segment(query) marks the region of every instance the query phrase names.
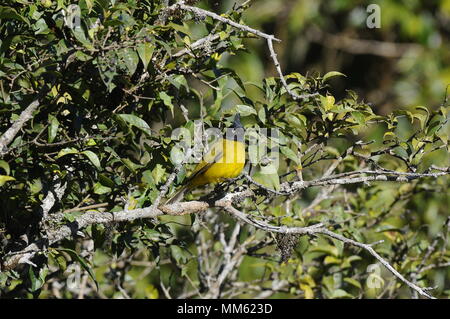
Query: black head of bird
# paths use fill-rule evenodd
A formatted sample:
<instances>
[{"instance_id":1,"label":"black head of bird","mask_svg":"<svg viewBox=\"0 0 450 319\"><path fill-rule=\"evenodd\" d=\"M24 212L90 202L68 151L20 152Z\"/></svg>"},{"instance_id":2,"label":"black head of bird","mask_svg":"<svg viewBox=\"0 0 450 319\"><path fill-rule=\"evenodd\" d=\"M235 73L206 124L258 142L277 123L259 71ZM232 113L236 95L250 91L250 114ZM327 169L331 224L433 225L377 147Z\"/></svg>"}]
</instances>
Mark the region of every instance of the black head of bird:
<instances>
[{"instance_id":1,"label":"black head of bird","mask_svg":"<svg viewBox=\"0 0 450 319\"><path fill-rule=\"evenodd\" d=\"M240 115L241 114L237 113L234 118L232 125L232 127L236 129L237 128L242 128L243 130L243 127L240 120Z\"/></svg>"},{"instance_id":2,"label":"black head of bird","mask_svg":"<svg viewBox=\"0 0 450 319\"><path fill-rule=\"evenodd\" d=\"M238 112L234 117L231 127L231 129L227 130L226 137L228 139L242 142L244 138L244 128L240 120L240 115Z\"/></svg>"}]
</instances>

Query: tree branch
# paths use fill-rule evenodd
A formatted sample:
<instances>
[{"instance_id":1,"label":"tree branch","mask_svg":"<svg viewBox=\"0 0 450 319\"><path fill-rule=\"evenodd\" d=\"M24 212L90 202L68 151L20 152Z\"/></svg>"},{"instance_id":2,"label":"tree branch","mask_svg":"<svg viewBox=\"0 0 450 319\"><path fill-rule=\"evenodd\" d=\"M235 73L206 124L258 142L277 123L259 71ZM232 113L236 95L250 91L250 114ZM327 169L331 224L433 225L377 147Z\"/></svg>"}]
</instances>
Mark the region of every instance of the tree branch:
<instances>
[{"instance_id":1,"label":"tree branch","mask_svg":"<svg viewBox=\"0 0 450 319\"><path fill-rule=\"evenodd\" d=\"M269 39L276 41L282 41L271 35L267 34L258 30L236 22L212 12L196 7L191 6L184 4L184 1L180 1L167 9L167 10L172 11L179 9L186 11L192 12L194 14L198 17L203 17L208 16L216 20L221 22L232 26L236 28L253 34L262 38Z\"/></svg>"},{"instance_id":2,"label":"tree branch","mask_svg":"<svg viewBox=\"0 0 450 319\"><path fill-rule=\"evenodd\" d=\"M220 38L219 34L210 34L198 40L193 43L187 48L181 50L172 55L174 56L173 57L177 58L189 53L194 50L201 47L205 46L208 43L210 43Z\"/></svg>"},{"instance_id":3,"label":"tree branch","mask_svg":"<svg viewBox=\"0 0 450 319\"><path fill-rule=\"evenodd\" d=\"M357 247L362 248L368 252L382 264L396 277L422 296L432 299L435 298L426 292L427 288L421 288L408 280L402 275L373 249L372 246L378 243L370 244L366 244L358 242L326 229L321 223L306 227L296 227L274 226L261 221L256 222L246 215L233 207L230 205L224 208L233 216L255 227L266 231L287 234L312 235L321 234L327 236Z\"/></svg>"},{"instance_id":4,"label":"tree branch","mask_svg":"<svg viewBox=\"0 0 450 319\"><path fill-rule=\"evenodd\" d=\"M64 194L67 184L62 182L56 175L54 179L54 184L51 185L49 190L48 191L47 195L42 202L41 206L41 210L42 220L44 222L48 219L49 213L49 212L53 207L55 204L56 200L60 201Z\"/></svg>"},{"instance_id":5,"label":"tree branch","mask_svg":"<svg viewBox=\"0 0 450 319\"><path fill-rule=\"evenodd\" d=\"M278 60L277 55L273 47L273 39L269 38L265 38L267 39L267 43L270 53L270 55L272 59L283 86L289 95L295 100L300 100L315 96L319 94L320 93L316 93L308 94L298 95L291 90L288 85L281 69L281 66Z\"/></svg>"},{"instance_id":6,"label":"tree branch","mask_svg":"<svg viewBox=\"0 0 450 319\"><path fill-rule=\"evenodd\" d=\"M72 223L60 227L55 230L48 230L48 246L72 235L76 235L79 230L89 225L96 224L107 224L117 222L133 221L137 219L154 218L162 214L175 215L180 215L203 212L210 207L224 207L236 217L248 224L273 232L310 235L317 232L317 228L322 228L322 224L306 227L278 227L262 223L232 208L231 204L235 201L242 200L247 197L253 196L253 192L249 190L228 194L222 198L213 202L199 201L182 202L169 205L159 205L182 166L182 162L168 178L155 202L150 207L131 210L125 210L117 212L86 212ZM291 195L306 188L316 186L340 185L374 181L386 181L405 182L424 177L436 177L450 174L450 168L441 168L435 173L414 173L387 171L358 171L345 173L309 181L284 182L281 186L281 192L270 190L270 191L284 196ZM46 241L42 240L30 245L21 251L6 255L7 260L3 262L3 269L11 269L21 263L29 263L32 257L45 246ZM368 176L342 177L347 174L351 175L372 174ZM250 178L251 182L267 191L266 187L254 181Z\"/></svg>"},{"instance_id":7,"label":"tree branch","mask_svg":"<svg viewBox=\"0 0 450 319\"><path fill-rule=\"evenodd\" d=\"M46 240L41 240L29 245L23 250L7 254L3 259L2 266L2 271L10 270L22 263L29 263L29 261L36 253L41 251L47 245L51 245L71 236L75 237L80 230L90 225L99 224L108 224L120 222L131 222L138 219L143 219L154 218L164 214L171 215L181 215L204 212L211 207L225 207L236 201L252 195L250 190L228 194L222 198L213 202L194 201L177 203L169 205L162 205L157 208L155 203L149 207L130 210L124 210L117 212L87 212L77 218L72 222L54 229L49 229L47 234L48 244ZM161 199L163 191L162 190L158 199Z\"/></svg>"},{"instance_id":8,"label":"tree branch","mask_svg":"<svg viewBox=\"0 0 450 319\"><path fill-rule=\"evenodd\" d=\"M37 109L40 104L39 99L41 98L39 97L32 101L25 110L23 110L19 117L12 125L0 138L0 159L8 152L7 146L12 142L19 131L21 130L25 123L33 117L33 112Z\"/></svg>"},{"instance_id":9,"label":"tree branch","mask_svg":"<svg viewBox=\"0 0 450 319\"><path fill-rule=\"evenodd\" d=\"M319 28L315 27L309 29L305 34L310 41L322 44L323 46L339 50L353 54L370 54L380 56L387 58L399 58L407 54L411 56L416 56L424 50L423 46L415 43L398 43L382 41L371 40L352 38L342 34L334 34L323 32Z\"/></svg>"},{"instance_id":10,"label":"tree branch","mask_svg":"<svg viewBox=\"0 0 450 319\"><path fill-rule=\"evenodd\" d=\"M179 10L187 11L192 13L199 18L203 18L207 16L213 19L229 25L242 31L248 32L262 38L266 39L269 51L283 86L288 94L295 100L301 100L318 95L318 93L307 94L299 95L295 93L290 89L282 72L281 67L274 49L273 46L273 41L281 42L281 40L272 35L263 32L243 24L241 24L229 19L210 11L205 10L197 7L190 6L185 4L185 1L180 1L166 9L167 11L172 12ZM200 46L207 41L212 41L213 35L210 35L195 42L192 46ZM189 52L185 49L175 54L175 56L180 56Z\"/></svg>"},{"instance_id":11,"label":"tree branch","mask_svg":"<svg viewBox=\"0 0 450 319\"><path fill-rule=\"evenodd\" d=\"M402 172L383 170L377 170L373 171L369 170L348 172L308 181L298 181L290 183L288 182L283 183L280 187L281 191L286 192L291 194L304 189L315 186L319 186L342 185L360 183L367 183L373 181L407 182L417 179L427 177L432 177L436 178L440 176L450 175L450 167L441 171L433 173L424 173ZM366 174L370 176L361 176Z\"/></svg>"}]
</instances>

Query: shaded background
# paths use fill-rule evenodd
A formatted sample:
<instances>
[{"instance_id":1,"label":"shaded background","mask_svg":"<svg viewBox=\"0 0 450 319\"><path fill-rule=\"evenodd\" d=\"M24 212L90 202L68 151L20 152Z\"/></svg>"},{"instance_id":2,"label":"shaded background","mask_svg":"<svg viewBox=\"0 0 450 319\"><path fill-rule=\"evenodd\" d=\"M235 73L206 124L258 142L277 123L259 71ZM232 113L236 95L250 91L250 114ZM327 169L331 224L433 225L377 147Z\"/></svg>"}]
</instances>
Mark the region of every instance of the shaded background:
<instances>
[{"instance_id":1,"label":"shaded background","mask_svg":"<svg viewBox=\"0 0 450 319\"><path fill-rule=\"evenodd\" d=\"M330 91L338 98L342 98L347 90L354 90L362 99L373 104L376 112L380 114L386 114L395 109L424 105L433 109L442 104L446 87L450 82L450 48L449 44L450 24L450 0L421 1L409 0L402 1L394 0L369 1L347 0L325 1L321 0L256 0L250 2L251 6L244 14L243 20L250 26L276 36L283 41L275 46L284 73L297 72L304 74L318 72L339 71L347 75L347 78L336 78L331 82ZM258 39L250 39L245 43L249 48L249 53L243 52L235 56L228 56L221 62L233 67L242 78L249 81L258 81L265 76L277 75L270 58L266 43ZM381 12L381 28L370 29L366 25L366 21L370 14L366 8L371 4L379 5ZM235 3L243 3L244 1L225 0L227 1L207 1L199 4L221 13L232 9Z\"/></svg>"}]
</instances>

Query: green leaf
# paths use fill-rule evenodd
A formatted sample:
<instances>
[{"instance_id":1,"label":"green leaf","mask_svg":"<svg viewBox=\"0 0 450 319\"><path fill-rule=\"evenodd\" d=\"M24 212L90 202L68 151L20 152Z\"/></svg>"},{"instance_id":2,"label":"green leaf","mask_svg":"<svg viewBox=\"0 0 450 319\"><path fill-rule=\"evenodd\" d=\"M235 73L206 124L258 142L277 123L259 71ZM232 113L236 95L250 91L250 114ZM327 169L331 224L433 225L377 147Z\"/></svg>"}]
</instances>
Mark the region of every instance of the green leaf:
<instances>
[{"instance_id":1,"label":"green leaf","mask_svg":"<svg viewBox=\"0 0 450 319\"><path fill-rule=\"evenodd\" d=\"M42 189L43 188L41 179L39 178L32 180L32 182L29 182L30 188L30 190L32 194L36 194L40 192Z\"/></svg>"},{"instance_id":2,"label":"green leaf","mask_svg":"<svg viewBox=\"0 0 450 319\"><path fill-rule=\"evenodd\" d=\"M54 263L56 263L61 270L64 271L67 269L67 261L64 255L57 251L57 249L49 247L51 248L48 249L49 253L49 257L51 261L52 259Z\"/></svg>"},{"instance_id":3,"label":"green leaf","mask_svg":"<svg viewBox=\"0 0 450 319\"><path fill-rule=\"evenodd\" d=\"M344 277L344 281L360 289L362 289L362 286L360 282L352 278L347 278L349 277L345 278Z\"/></svg>"},{"instance_id":4,"label":"green leaf","mask_svg":"<svg viewBox=\"0 0 450 319\"><path fill-rule=\"evenodd\" d=\"M94 193L99 195L106 194L112 191L112 189L108 187L101 184L101 183L97 182L94 186L93 189Z\"/></svg>"},{"instance_id":5,"label":"green leaf","mask_svg":"<svg viewBox=\"0 0 450 319\"><path fill-rule=\"evenodd\" d=\"M180 75L171 76L167 78L170 83L175 86L178 90L182 87L186 88L186 90L189 90L189 86L186 79L184 75L180 74Z\"/></svg>"},{"instance_id":6,"label":"green leaf","mask_svg":"<svg viewBox=\"0 0 450 319\"><path fill-rule=\"evenodd\" d=\"M146 184L152 188L152 189L156 189L155 187L155 183L151 170L147 170L142 173L142 179L141 177L142 182Z\"/></svg>"},{"instance_id":7,"label":"green leaf","mask_svg":"<svg viewBox=\"0 0 450 319\"><path fill-rule=\"evenodd\" d=\"M363 113L359 112L351 112L352 117L353 117L358 124L363 125L365 124L365 117Z\"/></svg>"},{"instance_id":8,"label":"green leaf","mask_svg":"<svg viewBox=\"0 0 450 319\"><path fill-rule=\"evenodd\" d=\"M75 220L75 215L70 213L64 213L64 219L70 223L73 223Z\"/></svg>"},{"instance_id":9,"label":"green leaf","mask_svg":"<svg viewBox=\"0 0 450 319\"><path fill-rule=\"evenodd\" d=\"M305 126L305 128L307 124L307 120L306 116L305 116L302 114L295 114L296 117L300 119Z\"/></svg>"},{"instance_id":10,"label":"green leaf","mask_svg":"<svg viewBox=\"0 0 450 319\"><path fill-rule=\"evenodd\" d=\"M24 22L29 25L30 23L28 19L20 15L14 8L10 7L0 6L0 19L14 19L19 21Z\"/></svg>"},{"instance_id":11,"label":"green leaf","mask_svg":"<svg viewBox=\"0 0 450 319\"><path fill-rule=\"evenodd\" d=\"M395 140L397 138L395 133L391 132L386 132L385 134L384 132L383 139L385 141Z\"/></svg>"},{"instance_id":12,"label":"green leaf","mask_svg":"<svg viewBox=\"0 0 450 319\"><path fill-rule=\"evenodd\" d=\"M86 145L89 146L93 146L97 145L97 144L94 139L90 138L92 139L88 139L86 142Z\"/></svg>"},{"instance_id":13,"label":"green leaf","mask_svg":"<svg viewBox=\"0 0 450 319\"><path fill-rule=\"evenodd\" d=\"M304 116L300 116L297 114L288 113L285 117L286 121L294 128L301 129L299 130L304 130L306 126L305 123L306 118Z\"/></svg>"},{"instance_id":14,"label":"green leaf","mask_svg":"<svg viewBox=\"0 0 450 319\"><path fill-rule=\"evenodd\" d=\"M426 121L427 121L427 115L421 114L414 114L413 116L418 119L420 123L421 129L424 129Z\"/></svg>"},{"instance_id":15,"label":"green leaf","mask_svg":"<svg viewBox=\"0 0 450 319\"><path fill-rule=\"evenodd\" d=\"M190 255L187 251L180 247L176 245L172 245L170 246L171 254L172 256L177 263L186 264L190 257Z\"/></svg>"},{"instance_id":16,"label":"green leaf","mask_svg":"<svg viewBox=\"0 0 450 319\"><path fill-rule=\"evenodd\" d=\"M300 164L300 160L296 153L293 150L286 146L281 146L283 147L280 147L281 152L287 157L293 161L297 164Z\"/></svg>"},{"instance_id":17,"label":"green leaf","mask_svg":"<svg viewBox=\"0 0 450 319\"><path fill-rule=\"evenodd\" d=\"M329 79L336 76L342 76L346 77L346 75L340 72L336 71L332 71L327 73L323 76L322 81L325 82Z\"/></svg>"},{"instance_id":18,"label":"green leaf","mask_svg":"<svg viewBox=\"0 0 450 319\"><path fill-rule=\"evenodd\" d=\"M73 148L65 148L61 150L60 150L56 157L56 158L60 158L69 154L77 154L80 152L77 149Z\"/></svg>"},{"instance_id":19,"label":"green leaf","mask_svg":"<svg viewBox=\"0 0 450 319\"><path fill-rule=\"evenodd\" d=\"M117 53L118 57L124 62L129 74L129 75L133 75L135 72L139 61L139 57L138 55L133 49L129 48L124 48Z\"/></svg>"},{"instance_id":20,"label":"green leaf","mask_svg":"<svg viewBox=\"0 0 450 319\"><path fill-rule=\"evenodd\" d=\"M94 49L94 47L90 41L86 36L84 29L82 27L76 26L78 27L71 28L72 32L75 37L86 49L90 50Z\"/></svg>"},{"instance_id":21,"label":"green leaf","mask_svg":"<svg viewBox=\"0 0 450 319\"><path fill-rule=\"evenodd\" d=\"M267 123L266 122L266 113L264 107L261 107L258 112L258 117L263 124Z\"/></svg>"},{"instance_id":22,"label":"green leaf","mask_svg":"<svg viewBox=\"0 0 450 319\"><path fill-rule=\"evenodd\" d=\"M324 146L324 151L329 154L335 156L337 158L338 158L342 155L341 154L336 148L330 146L326 146L325 148Z\"/></svg>"},{"instance_id":23,"label":"green leaf","mask_svg":"<svg viewBox=\"0 0 450 319\"><path fill-rule=\"evenodd\" d=\"M185 153L183 150L183 148L180 148L176 146L175 146L171 149L170 156L171 162L175 165L182 163L185 158Z\"/></svg>"},{"instance_id":24,"label":"green leaf","mask_svg":"<svg viewBox=\"0 0 450 319\"><path fill-rule=\"evenodd\" d=\"M38 290L44 285L46 277L48 273L48 269L47 267L39 269L39 275L37 278L35 274L33 267L29 267L29 271L28 272L31 284L30 290L33 292Z\"/></svg>"},{"instance_id":25,"label":"green leaf","mask_svg":"<svg viewBox=\"0 0 450 319\"><path fill-rule=\"evenodd\" d=\"M430 112L427 107L423 106L416 106L415 109L417 110L421 110L425 112L425 114L426 112L429 117L430 113Z\"/></svg>"},{"instance_id":26,"label":"green leaf","mask_svg":"<svg viewBox=\"0 0 450 319\"><path fill-rule=\"evenodd\" d=\"M10 168L9 164L5 161L4 160L0 160L0 168L3 168L5 171L8 176L10 173Z\"/></svg>"},{"instance_id":27,"label":"green leaf","mask_svg":"<svg viewBox=\"0 0 450 319\"><path fill-rule=\"evenodd\" d=\"M305 299L312 299L314 298L314 294L313 290L310 285L304 284L300 284L300 289L304 291L305 297Z\"/></svg>"},{"instance_id":28,"label":"green leaf","mask_svg":"<svg viewBox=\"0 0 450 319\"><path fill-rule=\"evenodd\" d=\"M94 152L87 150L88 151L84 151L80 153L83 154L99 169L101 169L101 166L100 161L98 157Z\"/></svg>"},{"instance_id":29,"label":"green leaf","mask_svg":"<svg viewBox=\"0 0 450 319\"><path fill-rule=\"evenodd\" d=\"M253 114L257 115L257 111L252 107L247 105L239 104L241 105L236 105L236 111L238 114L239 112L241 116L247 116Z\"/></svg>"},{"instance_id":30,"label":"green leaf","mask_svg":"<svg viewBox=\"0 0 450 319\"><path fill-rule=\"evenodd\" d=\"M154 50L154 46L147 42L142 44L137 47L137 51L142 62L144 66L144 70L145 68L146 70L149 63L151 60Z\"/></svg>"},{"instance_id":31,"label":"green leaf","mask_svg":"<svg viewBox=\"0 0 450 319\"><path fill-rule=\"evenodd\" d=\"M15 178L11 176L1 175L0 176L0 187L2 186L7 182L16 180L15 179Z\"/></svg>"},{"instance_id":32,"label":"green leaf","mask_svg":"<svg viewBox=\"0 0 450 319\"><path fill-rule=\"evenodd\" d=\"M155 168L154 168L152 172L153 178L155 182L155 184L159 184L162 180L162 176L163 177L165 173L165 169L163 168L161 164L157 164Z\"/></svg>"},{"instance_id":33,"label":"green leaf","mask_svg":"<svg viewBox=\"0 0 450 319\"><path fill-rule=\"evenodd\" d=\"M50 124L48 128L48 143L52 143L56 137L59 125L59 122L56 117L50 114L48 116L48 120Z\"/></svg>"},{"instance_id":34,"label":"green leaf","mask_svg":"<svg viewBox=\"0 0 450 319\"><path fill-rule=\"evenodd\" d=\"M335 103L335 99L334 97L330 95L331 96L322 96L320 97L321 101L321 103L325 111L328 111L333 107Z\"/></svg>"},{"instance_id":35,"label":"green leaf","mask_svg":"<svg viewBox=\"0 0 450 319\"><path fill-rule=\"evenodd\" d=\"M351 263L354 261L358 261L363 259L360 256L354 255L344 259L344 261L341 265L341 269L351 267Z\"/></svg>"},{"instance_id":36,"label":"green leaf","mask_svg":"<svg viewBox=\"0 0 450 319\"><path fill-rule=\"evenodd\" d=\"M340 289L337 289L333 291L331 295L331 298L353 298L355 297L344 290Z\"/></svg>"},{"instance_id":37,"label":"green leaf","mask_svg":"<svg viewBox=\"0 0 450 319\"><path fill-rule=\"evenodd\" d=\"M174 107L172 103L172 97L170 97L167 93L163 92L160 92L159 95L160 98L166 106L168 106L172 114L172 117L174 114Z\"/></svg>"},{"instance_id":38,"label":"green leaf","mask_svg":"<svg viewBox=\"0 0 450 319\"><path fill-rule=\"evenodd\" d=\"M281 189L280 188L280 182L278 173L271 173L273 174L268 173L258 172L253 175L254 180L269 188L277 190Z\"/></svg>"},{"instance_id":39,"label":"green leaf","mask_svg":"<svg viewBox=\"0 0 450 319\"><path fill-rule=\"evenodd\" d=\"M326 256L324 260L324 264L326 265L335 264L339 264L343 261L342 260L333 256Z\"/></svg>"},{"instance_id":40,"label":"green leaf","mask_svg":"<svg viewBox=\"0 0 450 319\"><path fill-rule=\"evenodd\" d=\"M319 245L321 246L313 247L310 251L327 253L328 254L333 256L338 257L339 253L337 247L330 245Z\"/></svg>"},{"instance_id":41,"label":"green leaf","mask_svg":"<svg viewBox=\"0 0 450 319\"><path fill-rule=\"evenodd\" d=\"M101 78L103 82L107 88L108 92L112 92L112 91L116 86L116 85L113 80L117 74L116 67L116 65L104 62L101 58L97 57L97 64L99 65L98 70Z\"/></svg>"},{"instance_id":42,"label":"green leaf","mask_svg":"<svg viewBox=\"0 0 450 319\"><path fill-rule=\"evenodd\" d=\"M137 116L130 114L119 114L118 116L123 120L131 125L136 127L149 134L150 136L150 126L144 120Z\"/></svg>"},{"instance_id":43,"label":"green leaf","mask_svg":"<svg viewBox=\"0 0 450 319\"><path fill-rule=\"evenodd\" d=\"M123 158L122 161L127 167L129 169L133 172L135 172L140 168L143 166L133 163L130 159L126 158Z\"/></svg>"},{"instance_id":44,"label":"green leaf","mask_svg":"<svg viewBox=\"0 0 450 319\"><path fill-rule=\"evenodd\" d=\"M88 13L90 13L94 5L94 0L84 0L85 5L86 3L86 8L88 9Z\"/></svg>"},{"instance_id":45,"label":"green leaf","mask_svg":"<svg viewBox=\"0 0 450 319\"><path fill-rule=\"evenodd\" d=\"M220 33L219 31L219 36L221 41L225 40L228 36L229 38L229 34L227 32L223 31L221 31Z\"/></svg>"},{"instance_id":46,"label":"green leaf","mask_svg":"<svg viewBox=\"0 0 450 319\"><path fill-rule=\"evenodd\" d=\"M105 186L113 188L115 185L114 181L103 174L100 174L98 175L100 183Z\"/></svg>"}]
</instances>

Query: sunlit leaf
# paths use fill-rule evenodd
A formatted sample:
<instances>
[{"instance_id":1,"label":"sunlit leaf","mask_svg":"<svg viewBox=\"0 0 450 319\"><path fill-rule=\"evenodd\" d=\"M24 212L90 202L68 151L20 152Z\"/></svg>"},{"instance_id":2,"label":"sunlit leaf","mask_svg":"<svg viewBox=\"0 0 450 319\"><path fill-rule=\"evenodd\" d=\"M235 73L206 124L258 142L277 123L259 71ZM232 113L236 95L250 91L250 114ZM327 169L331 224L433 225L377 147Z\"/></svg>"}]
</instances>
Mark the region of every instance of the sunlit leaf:
<instances>
[{"instance_id":1,"label":"sunlit leaf","mask_svg":"<svg viewBox=\"0 0 450 319\"><path fill-rule=\"evenodd\" d=\"M333 77L339 76L343 76L346 77L346 75L340 72L336 71L332 71L327 73L323 76L322 81L325 82L329 79Z\"/></svg>"}]
</instances>

